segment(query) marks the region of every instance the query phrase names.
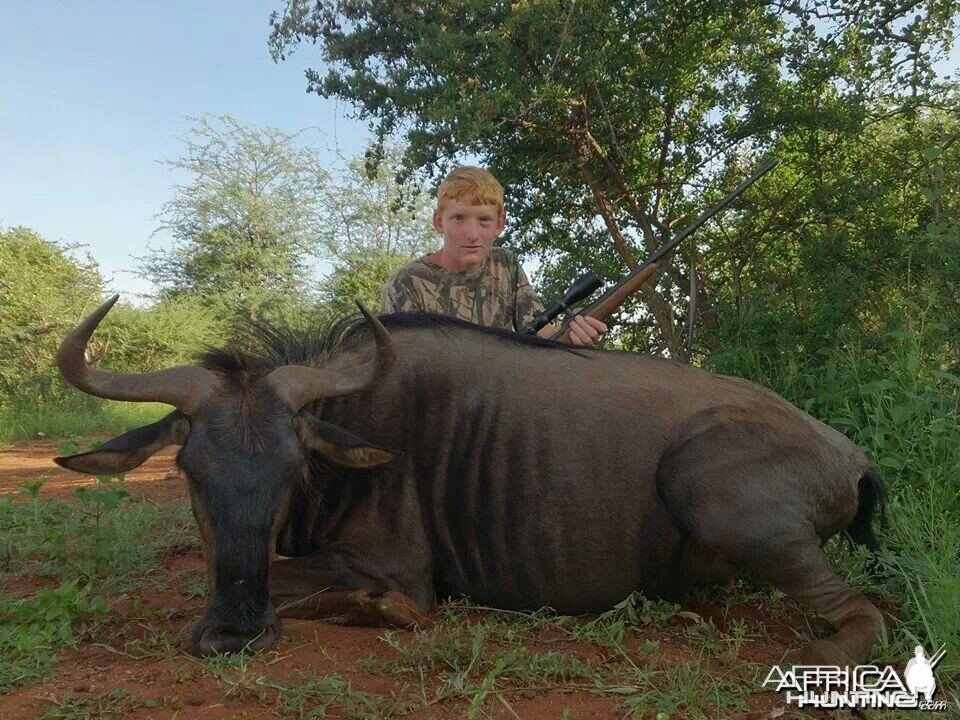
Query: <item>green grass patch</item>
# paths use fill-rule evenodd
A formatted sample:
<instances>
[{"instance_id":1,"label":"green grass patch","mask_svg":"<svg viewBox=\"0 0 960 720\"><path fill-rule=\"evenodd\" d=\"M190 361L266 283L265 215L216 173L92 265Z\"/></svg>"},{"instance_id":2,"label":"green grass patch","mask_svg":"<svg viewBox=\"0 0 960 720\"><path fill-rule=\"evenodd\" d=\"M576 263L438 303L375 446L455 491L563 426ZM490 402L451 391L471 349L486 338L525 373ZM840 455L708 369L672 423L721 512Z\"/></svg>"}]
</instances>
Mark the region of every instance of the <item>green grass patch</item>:
<instances>
[{"instance_id":1,"label":"green grass patch","mask_svg":"<svg viewBox=\"0 0 960 720\"><path fill-rule=\"evenodd\" d=\"M76 492L79 502L42 499L42 480L24 486L30 500L15 505L9 495L0 499L0 569L6 576L26 576L60 583L56 589L41 589L31 599L13 598L0 594L0 694L48 676L61 650L74 646L76 624L93 622L107 611L107 605L98 597L142 587L145 578L158 574L162 552L174 547L196 546L198 540L187 502L163 510L147 502L131 502L120 479L102 478ZM173 643L164 632L153 638L142 638L140 650L148 647L154 656L172 653ZM50 712L82 712L87 700L68 700ZM53 714L49 717L71 717Z\"/></svg>"},{"instance_id":2,"label":"green grass patch","mask_svg":"<svg viewBox=\"0 0 960 720\"><path fill-rule=\"evenodd\" d=\"M8 692L21 685L47 677L50 673L60 650L75 645L74 630L76 623L102 615L108 609L103 600L90 596L90 585L81 588L69 581L56 589L42 590L31 600L19 600L0 595L0 694Z\"/></svg>"},{"instance_id":3,"label":"green grass patch","mask_svg":"<svg viewBox=\"0 0 960 720\"><path fill-rule=\"evenodd\" d=\"M284 715L299 720L319 720L331 714L336 717L351 720L386 720L404 716L419 706L413 695L401 691L398 695L385 696L368 694L354 689L348 681L336 675L317 676L310 673L303 673L296 681L287 684L271 683L272 687L278 691L278 704Z\"/></svg>"},{"instance_id":4,"label":"green grass patch","mask_svg":"<svg viewBox=\"0 0 960 720\"><path fill-rule=\"evenodd\" d=\"M103 477L73 492L80 502L41 499L42 479L24 486L31 499L25 503L14 503L11 496L0 498L0 569L5 573L56 578L62 581L95 582L99 592L106 593L133 589L158 569L158 554L170 546L197 543L195 526L186 503L164 510L149 502L130 502L122 480Z\"/></svg>"},{"instance_id":5,"label":"green grass patch","mask_svg":"<svg viewBox=\"0 0 960 720\"><path fill-rule=\"evenodd\" d=\"M652 717L675 717L677 712L682 712L682 716L691 720L704 720L708 717L726 717L747 708L745 699L757 687L738 680L733 672L717 672L710 669L701 661L669 666L655 670L636 668L632 679L636 683L635 687L625 686L622 690L625 694L629 693L623 705L630 711L627 717L638 719Z\"/></svg>"},{"instance_id":6,"label":"green grass patch","mask_svg":"<svg viewBox=\"0 0 960 720\"><path fill-rule=\"evenodd\" d=\"M134 428L154 422L170 412L172 407L159 403L135 403L81 398L79 402L53 402L41 400L14 399L0 404L0 444L45 438L56 439L111 433L118 434Z\"/></svg>"},{"instance_id":7,"label":"green grass patch","mask_svg":"<svg viewBox=\"0 0 960 720\"><path fill-rule=\"evenodd\" d=\"M129 692L122 688L118 688L108 692L91 696L79 696L69 693L60 698L54 698L54 707L38 717L38 720L121 720L139 706L149 706L134 701Z\"/></svg>"},{"instance_id":8,"label":"green grass patch","mask_svg":"<svg viewBox=\"0 0 960 720\"><path fill-rule=\"evenodd\" d=\"M628 631L655 623L659 626L676 617L685 617L689 619L698 619L695 614L680 610L679 605L661 600L650 600L640 593L633 593L608 611L587 622L583 622L571 617L559 618L558 621L573 637L586 640L602 646L617 648L621 646Z\"/></svg>"}]
</instances>

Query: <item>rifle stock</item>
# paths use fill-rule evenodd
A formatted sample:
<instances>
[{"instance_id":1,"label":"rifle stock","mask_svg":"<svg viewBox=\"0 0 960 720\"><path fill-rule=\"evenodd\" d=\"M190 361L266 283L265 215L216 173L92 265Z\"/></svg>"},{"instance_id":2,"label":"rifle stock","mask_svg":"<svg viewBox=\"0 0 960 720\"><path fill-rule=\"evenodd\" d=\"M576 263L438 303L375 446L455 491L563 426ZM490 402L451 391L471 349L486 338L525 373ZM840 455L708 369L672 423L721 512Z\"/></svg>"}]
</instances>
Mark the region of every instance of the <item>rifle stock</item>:
<instances>
[{"instance_id":1,"label":"rifle stock","mask_svg":"<svg viewBox=\"0 0 960 720\"><path fill-rule=\"evenodd\" d=\"M652 277L657 268L656 263L650 263L635 273L629 275L606 292L596 301L586 306L575 314L592 317L602 321L618 309L626 300L629 296L635 292ZM550 338L562 342L569 342L569 329L572 317L563 322L561 328Z\"/></svg>"}]
</instances>

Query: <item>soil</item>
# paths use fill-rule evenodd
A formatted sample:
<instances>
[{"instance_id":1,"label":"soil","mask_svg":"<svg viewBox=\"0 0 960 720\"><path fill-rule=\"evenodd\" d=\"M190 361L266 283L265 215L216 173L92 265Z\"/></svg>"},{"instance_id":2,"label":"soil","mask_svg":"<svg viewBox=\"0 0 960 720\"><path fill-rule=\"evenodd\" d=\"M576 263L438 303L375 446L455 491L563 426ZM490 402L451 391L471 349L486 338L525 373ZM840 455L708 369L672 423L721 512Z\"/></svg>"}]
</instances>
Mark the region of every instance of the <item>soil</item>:
<instances>
[{"instance_id":1,"label":"soil","mask_svg":"<svg viewBox=\"0 0 960 720\"><path fill-rule=\"evenodd\" d=\"M196 546L172 549L164 558L164 571L135 592L105 597L110 607L109 619L95 637L80 637L76 648L61 653L51 677L0 696L0 719L38 718L60 706L60 713L49 717L203 720L299 717L279 708L277 691L256 681L266 675L281 682L296 681L301 673L342 676L355 691L387 697L411 684L424 686L426 699L439 687L439 678L379 673L363 668L395 656L397 652L380 640L383 629L341 626L330 622L285 620L283 640L262 654L217 676L199 660L184 653L179 645L168 651L147 652L164 631L181 642L206 603L185 590L203 582L205 564ZM774 609L744 604L725 611L720 607L691 602L683 608L711 621L722 630L729 630L737 619L763 631L750 634L735 661L712 659L707 664L720 675L735 675L742 663L777 664L788 647L796 643L796 628L806 627L802 613L788 602ZM588 687L558 687L522 689L490 696L477 717L533 720L562 718L603 720L629 717L622 695L591 692ZM58 467L51 460L58 453L54 442L31 442L0 449L0 496L12 492L17 503L25 497L21 484L46 476L41 497L71 500L73 491L92 480ZM708 657L681 631L689 619L673 618L662 628L655 623L629 635L623 646L631 661L659 669ZM174 467L175 447L164 449L124 479L133 500L141 496L157 504L180 502L186 498L186 485ZM611 652L549 627L534 639L531 649L547 649L575 655L584 660L598 660ZM759 688L744 698L749 710L710 716L743 720L801 717L784 708L780 696ZM403 716L417 720L451 720L469 716L469 697L426 704ZM50 584L45 578L8 577L0 589L9 596L25 597ZM129 693L121 703L111 704L104 696L119 687ZM68 704L84 700L95 708L69 715ZM343 708L334 703L325 717L348 717ZM656 650L643 649L647 640L660 642ZM649 710L642 717L656 718Z\"/></svg>"},{"instance_id":2,"label":"soil","mask_svg":"<svg viewBox=\"0 0 960 720\"><path fill-rule=\"evenodd\" d=\"M60 467L53 462L53 458L61 454L57 449L58 443L44 441L10 445L0 449L0 497L13 492L15 502L26 498L21 485L45 477L42 493L43 498L65 499L71 497L74 490L92 484L89 477ZM186 489L173 462L179 447L171 446L158 452L134 471L125 475L125 487L131 494L132 499L147 498L155 502L173 502L185 497ZM84 451L88 445L81 445L78 451Z\"/></svg>"}]
</instances>

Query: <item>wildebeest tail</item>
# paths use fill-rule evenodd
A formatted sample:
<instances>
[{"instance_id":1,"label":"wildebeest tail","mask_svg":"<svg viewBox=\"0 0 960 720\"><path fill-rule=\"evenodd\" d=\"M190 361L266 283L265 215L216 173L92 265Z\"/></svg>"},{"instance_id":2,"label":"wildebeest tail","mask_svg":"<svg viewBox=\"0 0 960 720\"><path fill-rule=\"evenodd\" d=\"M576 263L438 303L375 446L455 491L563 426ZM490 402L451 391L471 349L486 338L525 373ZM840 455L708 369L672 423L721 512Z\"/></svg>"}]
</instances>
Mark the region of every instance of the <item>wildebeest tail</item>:
<instances>
[{"instance_id":1,"label":"wildebeest tail","mask_svg":"<svg viewBox=\"0 0 960 720\"><path fill-rule=\"evenodd\" d=\"M883 482L878 472L873 468L869 468L861 477L858 483L858 506L856 514L847 529L847 534L854 543L865 546L874 554L878 553L881 549L880 543L873 531L872 525L874 516L879 507L882 522L884 518L884 502Z\"/></svg>"}]
</instances>

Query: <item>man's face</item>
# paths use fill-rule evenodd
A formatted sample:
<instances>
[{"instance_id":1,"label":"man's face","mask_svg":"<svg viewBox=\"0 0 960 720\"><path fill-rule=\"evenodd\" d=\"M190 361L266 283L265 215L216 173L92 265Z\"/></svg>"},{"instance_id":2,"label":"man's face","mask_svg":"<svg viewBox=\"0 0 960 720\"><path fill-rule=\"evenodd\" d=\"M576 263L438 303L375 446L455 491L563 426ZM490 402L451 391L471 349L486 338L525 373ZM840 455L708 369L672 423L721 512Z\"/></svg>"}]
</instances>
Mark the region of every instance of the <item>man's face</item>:
<instances>
[{"instance_id":1,"label":"man's face","mask_svg":"<svg viewBox=\"0 0 960 720\"><path fill-rule=\"evenodd\" d=\"M475 205L465 204L459 201L448 201L443 208L434 213L434 227L444 236L443 265L456 272L467 270L480 264L488 255L496 238L504 228L506 216L494 205Z\"/></svg>"}]
</instances>

